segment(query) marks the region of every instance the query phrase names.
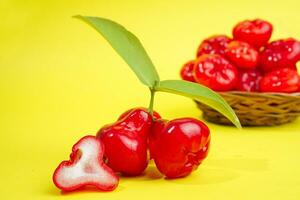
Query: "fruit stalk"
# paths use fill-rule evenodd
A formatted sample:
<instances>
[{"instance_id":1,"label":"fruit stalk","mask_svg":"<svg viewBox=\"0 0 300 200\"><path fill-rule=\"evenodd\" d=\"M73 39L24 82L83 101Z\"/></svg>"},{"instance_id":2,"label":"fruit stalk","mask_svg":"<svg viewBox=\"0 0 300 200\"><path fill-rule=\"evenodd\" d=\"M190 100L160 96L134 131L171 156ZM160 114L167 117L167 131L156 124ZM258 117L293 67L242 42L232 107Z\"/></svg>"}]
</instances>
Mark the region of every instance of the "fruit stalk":
<instances>
[{"instance_id":1,"label":"fruit stalk","mask_svg":"<svg viewBox=\"0 0 300 200\"><path fill-rule=\"evenodd\" d=\"M153 88L149 88L150 90L150 94L151 96L149 105L148 110L152 118L152 121L154 119L153 116L153 110L154 102L155 90Z\"/></svg>"}]
</instances>

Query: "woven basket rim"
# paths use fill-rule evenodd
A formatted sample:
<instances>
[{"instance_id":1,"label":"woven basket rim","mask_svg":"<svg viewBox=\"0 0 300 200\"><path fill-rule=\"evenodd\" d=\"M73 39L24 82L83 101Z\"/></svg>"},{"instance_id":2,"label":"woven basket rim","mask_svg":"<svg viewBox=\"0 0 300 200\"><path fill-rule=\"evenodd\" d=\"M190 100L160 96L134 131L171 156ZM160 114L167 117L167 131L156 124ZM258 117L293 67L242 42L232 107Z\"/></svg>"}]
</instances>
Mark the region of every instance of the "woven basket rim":
<instances>
[{"instance_id":1,"label":"woven basket rim","mask_svg":"<svg viewBox=\"0 0 300 200\"><path fill-rule=\"evenodd\" d=\"M300 99L300 92L292 93L283 93L265 92L254 92L236 91L228 91L226 92L218 92L219 94L224 95L234 95L247 96L251 97L255 96L260 97L275 97L273 98L279 97L283 98L284 97L291 98L295 98Z\"/></svg>"},{"instance_id":2,"label":"woven basket rim","mask_svg":"<svg viewBox=\"0 0 300 200\"><path fill-rule=\"evenodd\" d=\"M300 114L300 92L294 93L266 93L254 92L232 91L226 92L218 92L218 94L224 98L228 103L232 107L239 118L243 126L256 126L277 125L290 122L296 119ZM232 123L221 114L207 105L201 103L196 100L199 108L203 111L203 115L206 120L216 123L232 125Z\"/></svg>"}]
</instances>

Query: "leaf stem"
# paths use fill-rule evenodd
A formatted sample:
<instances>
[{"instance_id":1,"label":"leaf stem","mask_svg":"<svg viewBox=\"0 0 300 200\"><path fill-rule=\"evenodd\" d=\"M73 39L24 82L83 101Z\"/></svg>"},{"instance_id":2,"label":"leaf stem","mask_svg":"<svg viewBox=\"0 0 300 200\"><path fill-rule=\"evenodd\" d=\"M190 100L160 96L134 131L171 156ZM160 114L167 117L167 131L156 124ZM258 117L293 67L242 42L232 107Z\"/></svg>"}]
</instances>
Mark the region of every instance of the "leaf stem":
<instances>
[{"instance_id":1,"label":"leaf stem","mask_svg":"<svg viewBox=\"0 0 300 200\"><path fill-rule=\"evenodd\" d=\"M153 108L154 102L155 90L153 88L149 88L150 90L150 92L151 96L149 105L148 110L153 120Z\"/></svg>"}]
</instances>

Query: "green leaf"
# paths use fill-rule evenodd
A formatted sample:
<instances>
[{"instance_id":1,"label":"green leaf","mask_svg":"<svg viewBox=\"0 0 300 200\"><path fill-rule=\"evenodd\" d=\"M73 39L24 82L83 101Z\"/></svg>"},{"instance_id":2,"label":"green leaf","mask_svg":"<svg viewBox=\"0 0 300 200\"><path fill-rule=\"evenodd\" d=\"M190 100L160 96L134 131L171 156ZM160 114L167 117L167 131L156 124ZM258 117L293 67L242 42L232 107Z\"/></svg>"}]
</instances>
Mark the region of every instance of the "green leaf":
<instances>
[{"instance_id":1,"label":"green leaf","mask_svg":"<svg viewBox=\"0 0 300 200\"><path fill-rule=\"evenodd\" d=\"M159 83L159 77L157 72L151 60L142 45L138 38L119 24L110 20L103 18L96 17L82 16L79 15L74 17L82 20L91 26L99 32L110 44L115 50L124 60L131 68L137 76L141 82L149 87L153 88L158 81Z\"/></svg>"},{"instance_id":2,"label":"green leaf","mask_svg":"<svg viewBox=\"0 0 300 200\"><path fill-rule=\"evenodd\" d=\"M186 81L178 80L164 80L166 81L161 81L155 88L156 91L159 91L172 93L177 94L184 96L189 97L209 106L218 111L230 120L236 127L241 128L241 125L238 118L233 110L220 95L208 88L199 84Z\"/></svg>"}]
</instances>

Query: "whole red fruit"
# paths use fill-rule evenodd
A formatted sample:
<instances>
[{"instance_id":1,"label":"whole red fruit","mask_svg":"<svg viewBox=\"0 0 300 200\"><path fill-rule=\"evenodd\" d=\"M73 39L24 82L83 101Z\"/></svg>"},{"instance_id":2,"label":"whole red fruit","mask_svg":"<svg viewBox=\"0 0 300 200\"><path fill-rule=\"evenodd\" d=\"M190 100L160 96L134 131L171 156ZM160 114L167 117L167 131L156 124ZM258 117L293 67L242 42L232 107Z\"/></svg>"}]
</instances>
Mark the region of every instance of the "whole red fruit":
<instances>
[{"instance_id":1,"label":"whole red fruit","mask_svg":"<svg viewBox=\"0 0 300 200\"><path fill-rule=\"evenodd\" d=\"M195 80L199 83L204 85L216 91L227 91L232 89L236 87L238 73L236 67L231 64L228 60L223 57L219 55L213 55L205 54L201 56L195 61L195 62L194 74Z\"/></svg>"},{"instance_id":2,"label":"whole red fruit","mask_svg":"<svg viewBox=\"0 0 300 200\"><path fill-rule=\"evenodd\" d=\"M262 92L281 92L288 93L297 91L299 88L300 82L300 78L296 71L292 69L288 68L284 68L276 70L275 70L268 73L264 76L260 82L260 88Z\"/></svg>"},{"instance_id":3,"label":"whole red fruit","mask_svg":"<svg viewBox=\"0 0 300 200\"><path fill-rule=\"evenodd\" d=\"M257 50L252 47L247 43L239 41L233 41L229 43L226 50L226 57L234 64L239 68L244 69L255 69L259 62L259 54Z\"/></svg>"},{"instance_id":4,"label":"whole red fruit","mask_svg":"<svg viewBox=\"0 0 300 200\"><path fill-rule=\"evenodd\" d=\"M287 38L289 39L282 39L274 41L267 45L263 51L262 51L260 56L261 62L261 66L263 71L267 72L271 71L275 69L284 68L286 67L294 69L296 64L300 59L300 43L299 41L292 38Z\"/></svg>"},{"instance_id":5,"label":"whole red fruit","mask_svg":"<svg viewBox=\"0 0 300 200\"><path fill-rule=\"evenodd\" d=\"M204 40L203 41L198 48L197 53L197 57L198 57L204 54L218 54L223 55L225 54L225 50L228 44L232 39L225 35L214 35L216 36L212 36Z\"/></svg>"},{"instance_id":6,"label":"whole red fruit","mask_svg":"<svg viewBox=\"0 0 300 200\"><path fill-rule=\"evenodd\" d=\"M210 132L208 127L202 122L198 120L191 118L182 118L180 119L175 119L170 121L164 120L158 120L154 122L150 136L149 141L150 150L150 154L160 172L169 178L183 177L188 175L197 168L206 157L207 156L210 142Z\"/></svg>"},{"instance_id":7,"label":"whole red fruit","mask_svg":"<svg viewBox=\"0 0 300 200\"><path fill-rule=\"evenodd\" d=\"M240 22L234 27L233 32L233 39L243 41L248 43L254 47L258 49L263 46L266 45L270 38L272 34L273 29L272 24L264 20L258 19L254 19L256 20L247 20Z\"/></svg>"},{"instance_id":8,"label":"whole red fruit","mask_svg":"<svg viewBox=\"0 0 300 200\"><path fill-rule=\"evenodd\" d=\"M252 70L240 70L239 73L238 77L238 81L236 89L240 91L254 92L258 92L259 90L259 83L262 77L261 73L257 70L256 69Z\"/></svg>"},{"instance_id":9,"label":"whole red fruit","mask_svg":"<svg viewBox=\"0 0 300 200\"><path fill-rule=\"evenodd\" d=\"M194 72L193 74L194 66L195 62L193 60L191 61L190 61L184 64L182 68L181 67L180 75L182 79L188 81L195 82L194 75L193 76Z\"/></svg>"},{"instance_id":10,"label":"whole red fruit","mask_svg":"<svg viewBox=\"0 0 300 200\"><path fill-rule=\"evenodd\" d=\"M104 155L107 161L107 165L111 168L116 172L120 172L124 175L132 176L139 175L145 170L148 164L147 152L148 144L148 139L150 131L152 124L152 117L145 108L135 108L129 110L122 114L116 122L105 126L100 129L97 134L97 138L101 140L104 145L105 149ZM156 113L154 117L160 118L160 116Z\"/></svg>"}]
</instances>

